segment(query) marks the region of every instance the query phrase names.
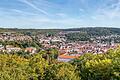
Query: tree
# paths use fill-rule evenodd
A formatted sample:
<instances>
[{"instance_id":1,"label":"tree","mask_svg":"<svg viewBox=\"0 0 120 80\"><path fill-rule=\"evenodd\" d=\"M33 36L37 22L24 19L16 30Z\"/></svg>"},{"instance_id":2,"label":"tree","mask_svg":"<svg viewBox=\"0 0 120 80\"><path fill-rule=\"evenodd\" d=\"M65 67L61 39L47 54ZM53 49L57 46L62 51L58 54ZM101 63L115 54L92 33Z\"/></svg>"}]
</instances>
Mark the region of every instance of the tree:
<instances>
[{"instance_id":1,"label":"tree","mask_svg":"<svg viewBox=\"0 0 120 80\"><path fill-rule=\"evenodd\" d=\"M33 80L41 80L41 79L43 80L44 78L44 73L48 65L46 60L43 59L40 55L36 55L33 57L29 59L26 59L22 57L18 56L14 54L15 55L7 54L0 54L0 80L30 80L28 79Z\"/></svg>"},{"instance_id":2,"label":"tree","mask_svg":"<svg viewBox=\"0 0 120 80\"><path fill-rule=\"evenodd\" d=\"M30 74L31 78L29 79L36 80L43 80L44 79L45 71L48 66L48 62L43 58L42 57L42 56L38 54L36 55L30 59L29 64L30 68L29 69L31 73Z\"/></svg>"},{"instance_id":3,"label":"tree","mask_svg":"<svg viewBox=\"0 0 120 80\"><path fill-rule=\"evenodd\" d=\"M27 80L29 77L29 75L27 71L26 71L28 63L28 61L27 60L16 55L1 54L0 55L0 80L22 80L20 79L25 80Z\"/></svg>"},{"instance_id":4,"label":"tree","mask_svg":"<svg viewBox=\"0 0 120 80\"><path fill-rule=\"evenodd\" d=\"M90 54L90 53L80 56L80 58L75 60L72 62L70 63L77 67L76 71L79 71L79 76L80 76L82 80L119 80L120 78L120 71L119 73L120 69L120 61L119 63L120 57L120 48L114 50L110 50L105 54L96 54L98 55Z\"/></svg>"},{"instance_id":5,"label":"tree","mask_svg":"<svg viewBox=\"0 0 120 80\"><path fill-rule=\"evenodd\" d=\"M41 54L44 59L45 59L50 63L54 62L57 58L58 56L58 50L57 49L53 49L51 48L46 50L42 50L38 53Z\"/></svg>"},{"instance_id":6,"label":"tree","mask_svg":"<svg viewBox=\"0 0 120 80\"><path fill-rule=\"evenodd\" d=\"M79 76L78 75L76 71L75 73L75 67L68 63L57 63L59 64L54 64L48 67L46 71L45 79L48 80L80 80Z\"/></svg>"}]
</instances>

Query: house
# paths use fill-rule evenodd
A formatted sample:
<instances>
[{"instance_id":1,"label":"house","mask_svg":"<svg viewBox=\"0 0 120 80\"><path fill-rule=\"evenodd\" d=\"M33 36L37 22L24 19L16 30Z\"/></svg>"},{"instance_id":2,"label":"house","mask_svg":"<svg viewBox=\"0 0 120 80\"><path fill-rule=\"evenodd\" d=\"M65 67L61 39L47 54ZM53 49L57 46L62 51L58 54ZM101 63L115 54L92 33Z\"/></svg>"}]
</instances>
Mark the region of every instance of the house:
<instances>
[{"instance_id":1,"label":"house","mask_svg":"<svg viewBox=\"0 0 120 80\"><path fill-rule=\"evenodd\" d=\"M25 52L29 52L31 54L37 53L36 52L37 49L33 47L29 47L25 49Z\"/></svg>"},{"instance_id":2,"label":"house","mask_svg":"<svg viewBox=\"0 0 120 80\"><path fill-rule=\"evenodd\" d=\"M12 52L13 51L17 52L21 50L21 48L12 46L13 45L7 45L6 48L7 53L8 52Z\"/></svg>"},{"instance_id":3,"label":"house","mask_svg":"<svg viewBox=\"0 0 120 80\"><path fill-rule=\"evenodd\" d=\"M58 61L64 62L68 62L79 57L77 54L77 56L75 55L76 56L71 55L63 54L58 56Z\"/></svg>"},{"instance_id":4,"label":"house","mask_svg":"<svg viewBox=\"0 0 120 80\"><path fill-rule=\"evenodd\" d=\"M3 51L4 50L4 46L2 45L0 45L0 51Z\"/></svg>"}]
</instances>

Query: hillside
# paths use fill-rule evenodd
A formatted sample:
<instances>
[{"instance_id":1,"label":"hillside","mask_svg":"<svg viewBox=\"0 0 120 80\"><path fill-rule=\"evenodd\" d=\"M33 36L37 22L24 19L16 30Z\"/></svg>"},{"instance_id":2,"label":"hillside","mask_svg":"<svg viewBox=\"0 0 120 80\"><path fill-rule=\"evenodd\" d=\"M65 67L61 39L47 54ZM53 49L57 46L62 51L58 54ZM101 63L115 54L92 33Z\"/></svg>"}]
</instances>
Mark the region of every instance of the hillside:
<instances>
[{"instance_id":1,"label":"hillside","mask_svg":"<svg viewBox=\"0 0 120 80\"><path fill-rule=\"evenodd\" d=\"M55 32L66 31L64 32L68 31L67 32L71 31L75 31L86 32L91 35L107 35L116 34L120 34L120 28L114 28L100 27L94 27L96 28L91 27L87 27L85 28L77 28L63 29L24 29L10 28L0 28L0 32L7 32L11 31L18 32L37 32L35 33L39 32L42 33L51 32Z\"/></svg>"}]
</instances>

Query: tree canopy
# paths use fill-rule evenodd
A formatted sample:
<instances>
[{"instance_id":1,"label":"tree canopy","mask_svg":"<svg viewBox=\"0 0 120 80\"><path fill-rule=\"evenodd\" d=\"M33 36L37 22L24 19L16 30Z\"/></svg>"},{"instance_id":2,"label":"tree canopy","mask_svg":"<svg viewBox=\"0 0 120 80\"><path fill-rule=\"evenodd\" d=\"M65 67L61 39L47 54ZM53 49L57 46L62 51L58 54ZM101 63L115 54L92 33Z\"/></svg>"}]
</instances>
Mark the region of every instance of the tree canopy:
<instances>
[{"instance_id":1,"label":"tree canopy","mask_svg":"<svg viewBox=\"0 0 120 80\"><path fill-rule=\"evenodd\" d=\"M58 62L56 59L55 54L56 56L56 51L52 49L44 51L41 51L40 53L33 55L30 57L26 58L22 56L15 54L0 54L0 80L120 80L120 47L114 50L112 49L107 52L108 53L102 54L97 54L87 53L72 61L68 62ZM48 55L46 56L50 58L49 59L45 58L44 55Z\"/></svg>"}]
</instances>

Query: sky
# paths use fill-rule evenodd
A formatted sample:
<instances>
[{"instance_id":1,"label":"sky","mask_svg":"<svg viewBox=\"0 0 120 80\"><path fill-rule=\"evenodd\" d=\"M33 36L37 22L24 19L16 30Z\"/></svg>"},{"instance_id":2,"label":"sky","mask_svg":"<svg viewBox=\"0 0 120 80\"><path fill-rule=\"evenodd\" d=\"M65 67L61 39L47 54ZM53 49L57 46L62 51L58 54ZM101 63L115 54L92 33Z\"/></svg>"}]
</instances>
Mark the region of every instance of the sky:
<instances>
[{"instance_id":1,"label":"sky","mask_svg":"<svg viewBox=\"0 0 120 80\"><path fill-rule=\"evenodd\" d=\"M30 28L34 29L50 29L57 28L61 29L71 28L90 27L116 27L120 28L120 0L0 0L0 27L3 28L22 28L26 29Z\"/></svg>"}]
</instances>

